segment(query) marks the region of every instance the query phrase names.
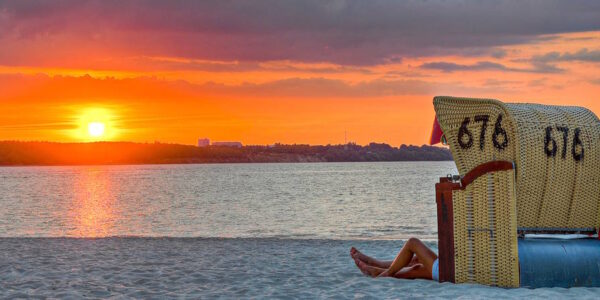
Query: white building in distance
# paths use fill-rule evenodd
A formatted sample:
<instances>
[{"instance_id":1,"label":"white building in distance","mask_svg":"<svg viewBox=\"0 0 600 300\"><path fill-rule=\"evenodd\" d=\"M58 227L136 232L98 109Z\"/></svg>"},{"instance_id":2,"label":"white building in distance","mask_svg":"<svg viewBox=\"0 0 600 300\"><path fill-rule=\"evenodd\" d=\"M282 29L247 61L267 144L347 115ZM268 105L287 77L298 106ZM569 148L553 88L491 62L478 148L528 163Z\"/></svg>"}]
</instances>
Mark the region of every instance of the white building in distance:
<instances>
[{"instance_id":1,"label":"white building in distance","mask_svg":"<svg viewBox=\"0 0 600 300\"><path fill-rule=\"evenodd\" d=\"M200 138L199 140L198 138L198 142L197 146L200 147L206 147L210 145L210 140L207 138Z\"/></svg>"}]
</instances>

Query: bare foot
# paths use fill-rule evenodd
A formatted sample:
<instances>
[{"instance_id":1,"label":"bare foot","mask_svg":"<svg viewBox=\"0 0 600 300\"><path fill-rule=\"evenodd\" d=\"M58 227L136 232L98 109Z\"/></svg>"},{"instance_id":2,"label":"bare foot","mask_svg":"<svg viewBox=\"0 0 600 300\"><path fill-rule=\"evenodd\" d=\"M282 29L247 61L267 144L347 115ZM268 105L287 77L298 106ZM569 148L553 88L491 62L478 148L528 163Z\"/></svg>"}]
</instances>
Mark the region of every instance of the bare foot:
<instances>
[{"instance_id":1,"label":"bare foot","mask_svg":"<svg viewBox=\"0 0 600 300\"><path fill-rule=\"evenodd\" d=\"M375 276L376 277L388 277L390 276L388 271L386 270L382 272Z\"/></svg>"},{"instance_id":2,"label":"bare foot","mask_svg":"<svg viewBox=\"0 0 600 300\"><path fill-rule=\"evenodd\" d=\"M355 258L355 263L359 269L360 269L363 274L372 277L377 277L378 275L382 273L383 269L378 268L367 265L366 263L357 258Z\"/></svg>"},{"instance_id":3,"label":"bare foot","mask_svg":"<svg viewBox=\"0 0 600 300\"><path fill-rule=\"evenodd\" d=\"M371 274L365 269L361 267L361 263L365 264L363 262L356 258L354 258L354 261L356 265L363 274L367 276L371 276Z\"/></svg>"},{"instance_id":4,"label":"bare foot","mask_svg":"<svg viewBox=\"0 0 600 300\"><path fill-rule=\"evenodd\" d=\"M354 247L352 247L350 251L352 258L361 260L362 261L371 266L381 267L381 262L375 259L364 254L358 250Z\"/></svg>"}]
</instances>

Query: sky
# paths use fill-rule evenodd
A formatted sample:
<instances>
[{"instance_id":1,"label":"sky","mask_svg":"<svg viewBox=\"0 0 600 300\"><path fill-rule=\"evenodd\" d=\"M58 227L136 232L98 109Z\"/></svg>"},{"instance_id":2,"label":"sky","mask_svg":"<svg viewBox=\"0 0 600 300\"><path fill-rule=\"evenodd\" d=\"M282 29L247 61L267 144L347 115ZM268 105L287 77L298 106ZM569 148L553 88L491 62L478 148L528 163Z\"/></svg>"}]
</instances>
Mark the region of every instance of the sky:
<instances>
[{"instance_id":1,"label":"sky","mask_svg":"<svg viewBox=\"0 0 600 300\"><path fill-rule=\"evenodd\" d=\"M600 115L600 1L319 1L281 1L277 0L219 1L0 1L0 140L23 140L73 142L101 140L195 144L197 139L206 137L214 141L240 141L246 144L341 144L347 140L362 144L381 142L393 145L427 143L434 118L432 99L437 95L496 98L506 102L526 102L585 106ZM91 123L103 125L103 134L93 137L88 129Z\"/></svg>"}]
</instances>

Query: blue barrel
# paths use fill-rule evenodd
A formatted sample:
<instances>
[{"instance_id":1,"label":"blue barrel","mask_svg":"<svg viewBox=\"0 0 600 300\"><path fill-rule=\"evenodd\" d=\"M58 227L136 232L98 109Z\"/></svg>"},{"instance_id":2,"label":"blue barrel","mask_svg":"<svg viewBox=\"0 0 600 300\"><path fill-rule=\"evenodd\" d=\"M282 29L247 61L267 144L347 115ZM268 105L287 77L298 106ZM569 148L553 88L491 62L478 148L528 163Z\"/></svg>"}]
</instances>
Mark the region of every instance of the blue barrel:
<instances>
[{"instance_id":1,"label":"blue barrel","mask_svg":"<svg viewBox=\"0 0 600 300\"><path fill-rule=\"evenodd\" d=\"M596 239L578 239L568 240L546 239L519 239L518 244L520 267L520 283L522 287L536 288L547 287L600 287L600 240Z\"/></svg>"}]
</instances>

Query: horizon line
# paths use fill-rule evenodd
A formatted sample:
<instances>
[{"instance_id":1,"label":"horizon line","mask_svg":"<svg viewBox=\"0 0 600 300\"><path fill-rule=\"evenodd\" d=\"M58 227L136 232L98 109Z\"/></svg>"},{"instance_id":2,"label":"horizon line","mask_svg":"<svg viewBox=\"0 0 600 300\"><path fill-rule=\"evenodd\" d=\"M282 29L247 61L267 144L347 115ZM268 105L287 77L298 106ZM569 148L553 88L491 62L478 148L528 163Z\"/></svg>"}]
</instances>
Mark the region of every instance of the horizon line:
<instances>
[{"instance_id":1,"label":"horizon line","mask_svg":"<svg viewBox=\"0 0 600 300\"><path fill-rule=\"evenodd\" d=\"M40 140L0 140L0 143L6 143L10 142L19 143L42 143L65 144L86 144L109 143L120 143L143 144L159 144L178 145L199 147L195 144L189 144L176 142L154 141L143 141L145 142L138 141L116 140L110 141L106 140L92 141L79 141L81 142L74 141L64 142L60 141ZM386 142L378 142L372 141L367 144L361 144L354 142L341 143L333 144L335 143L321 144L297 143L290 143L292 144L278 142L267 144L245 144L241 141L242 147L263 146L288 145L297 145L320 146L338 146L349 145L368 146L371 144L387 145L392 147L411 146L421 147L424 146L429 146L442 148L446 148L448 147L440 144L432 145L425 143L420 145L416 144L408 144L402 143L397 146L395 146ZM209 146L221 147L217 145L206 145ZM224 141L227 142L240 142L238 141Z\"/></svg>"}]
</instances>

